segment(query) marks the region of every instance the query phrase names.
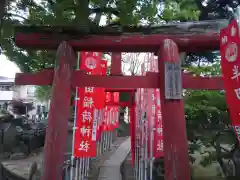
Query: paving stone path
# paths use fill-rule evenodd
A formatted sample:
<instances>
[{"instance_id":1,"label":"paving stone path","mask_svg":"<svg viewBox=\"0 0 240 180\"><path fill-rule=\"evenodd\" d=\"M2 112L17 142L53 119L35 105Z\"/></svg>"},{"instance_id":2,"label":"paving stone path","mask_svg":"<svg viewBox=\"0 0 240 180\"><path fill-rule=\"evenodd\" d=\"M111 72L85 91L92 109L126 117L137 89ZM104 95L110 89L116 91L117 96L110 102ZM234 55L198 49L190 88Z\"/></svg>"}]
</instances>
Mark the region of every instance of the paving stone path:
<instances>
[{"instance_id":1,"label":"paving stone path","mask_svg":"<svg viewBox=\"0 0 240 180\"><path fill-rule=\"evenodd\" d=\"M101 156L99 157L101 158L92 161L91 168L90 176L89 176L88 180L98 180L98 178L100 175L101 167L103 167L106 161L108 161L115 153L122 144L123 143L124 143L126 139L129 139L126 137L121 137L121 138L119 137L113 144L111 150L109 152L105 153ZM112 180L114 180L113 178Z\"/></svg>"},{"instance_id":2,"label":"paving stone path","mask_svg":"<svg viewBox=\"0 0 240 180\"><path fill-rule=\"evenodd\" d=\"M121 170L121 166L122 164L125 160L129 153L131 148L130 139L131 138L129 138L125 140L116 150L104 163L100 168L99 177L98 175L98 180L120 180L122 179Z\"/></svg>"},{"instance_id":3,"label":"paving stone path","mask_svg":"<svg viewBox=\"0 0 240 180\"><path fill-rule=\"evenodd\" d=\"M27 180L29 179L29 175L30 169L34 161L35 162L37 163L38 167L41 167L42 160L43 158L43 153L41 149L39 152L38 152L34 155L25 159L17 160L11 160L3 161L2 164L3 168L5 172L7 171L8 173L3 173L6 175L11 173L10 177L11 175L13 180L17 179L22 180ZM111 148L108 152L104 153L99 157L91 161L90 170L88 180L97 180L97 178L99 174L100 167L104 164L104 162L110 158L118 148L127 138L128 137L120 137L115 140Z\"/></svg>"}]
</instances>

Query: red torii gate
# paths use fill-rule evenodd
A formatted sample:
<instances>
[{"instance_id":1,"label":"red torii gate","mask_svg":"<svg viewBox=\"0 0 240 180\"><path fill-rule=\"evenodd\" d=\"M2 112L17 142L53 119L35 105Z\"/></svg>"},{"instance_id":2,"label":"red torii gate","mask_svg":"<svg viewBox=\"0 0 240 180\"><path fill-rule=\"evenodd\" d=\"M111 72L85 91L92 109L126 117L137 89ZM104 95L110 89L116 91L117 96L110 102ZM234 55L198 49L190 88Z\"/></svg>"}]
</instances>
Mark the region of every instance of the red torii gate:
<instances>
[{"instance_id":1,"label":"red torii gate","mask_svg":"<svg viewBox=\"0 0 240 180\"><path fill-rule=\"evenodd\" d=\"M141 37L141 35L107 36L94 36L78 39L69 37L64 41L66 37L56 36L49 32L49 27L48 30L37 33L31 33L17 32L15 38L17 46L25 48L46 49L57 49L57 64L55 69L45 69L38 73L24 73L16 74L15 85L53 85L52 96L49 114L48 127L44 152L44 171L42 180L58 180L61 176L60 169L64 159L64 153L66 145L67 129L67 121L69 114L71 88L89 86L111 88L109 91L122 91L126 91L138 88L161 88L161 100L164 134L164 158L166 174L166 180L170 180L174 177L179 180L190 180L189 163L183 100L178 98L174 100L165 98L165 66L165 62L174 61L179 61L179 51L183 51L214 50L219 49L219 33L195 35L145 35ZM73 71L72 67L77 59L73 49L78 50L88 51L117 52L159 52L159 73L150 72L145 76L121 76L119 68L120 58L115 58L113 62L113 68L117 75L107 76L90 76L81 71ZM185 89L201 89L216 90L223 89L223 85L221 77L195 77L188 74L182 73L182 87ZM170 48L165 48L166 41L170 42ZM176 161L181 164L176 165Z\"/></svg>"}]
</instances>

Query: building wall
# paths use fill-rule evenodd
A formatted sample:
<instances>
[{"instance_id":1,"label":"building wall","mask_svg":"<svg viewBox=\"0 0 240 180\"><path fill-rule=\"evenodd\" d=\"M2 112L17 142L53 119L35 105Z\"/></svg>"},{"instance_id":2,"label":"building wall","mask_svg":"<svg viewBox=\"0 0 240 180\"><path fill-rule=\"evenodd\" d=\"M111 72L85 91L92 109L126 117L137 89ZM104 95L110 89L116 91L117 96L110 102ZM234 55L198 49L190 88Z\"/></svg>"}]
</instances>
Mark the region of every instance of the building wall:
<instances>
[{"instance_id":1,"label":"building wall","mask_svg":"<svg viewBox=\"0 0 240 180\"><path fill-rule=\"evenodd\" d=\"M35 93L36 87L34 86L29 85L23 86L14 86L14 79L11 79L7 80L6 78L2 79L0 77L0 108L2 108L5 103L8 103L12 101L13 100L21 100L26 103L33 103L33 105L35 109L29 112L30 118L33 114L34 116L37 112L37 107L40 106L45 106L45 107L48 112L49 106L49 102L44 102L38 101L35 97Z\"/></svg>"},{"instance_id":2,"label":"building wall","mask_svg":"<svg viewBox=\"0 0 240 180\"><path fill-rule=\"evenodd\" d=\"M13 91L0 91L0 101L11 101L13 96Z\"/></svg>"},{"instance_id":3,"label":"building wall","mask_svg":"<svg viewBox=\"0 0 240 180\"><path fill-rule=\"evenodd\" d=\"M28 112L29 116L31 117L37 114L38 112L38 106L43 107L41 106L45 106L45 107L48 112L49 107L49 103L48 101L44 102L40 101L35 98L35 92L36 88L37 87L28 85L29 86L19 86L14 88L14 95L13 99L20 99L26 102L32 102L35 109L31 110L33 111Z\"/></svg>"},{"instance_id":4,"label":"building wall","mask_svg":"<svg viewBox=\"0 0 240 180\"><path fill-rule=\"evenodd\" d=\"M35 87L33 86L15 86L14 89L14 91L12 99L17 99L15 100L20 99L26 101L34 101L36 99L34 95L35 91Z\"/></svg>"}]
</instances>

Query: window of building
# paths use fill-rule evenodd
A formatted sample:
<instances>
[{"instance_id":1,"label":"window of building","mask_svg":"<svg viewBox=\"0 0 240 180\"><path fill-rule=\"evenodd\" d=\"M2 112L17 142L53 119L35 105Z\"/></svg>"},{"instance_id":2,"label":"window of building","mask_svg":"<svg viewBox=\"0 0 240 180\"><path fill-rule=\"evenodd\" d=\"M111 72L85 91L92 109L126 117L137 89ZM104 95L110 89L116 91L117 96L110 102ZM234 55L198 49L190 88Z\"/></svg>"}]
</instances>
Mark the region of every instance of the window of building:
<instances>
[{"instance_id":1,"label":"window of building","mask_svg":"<svg viewBox=\"0 0 240 180\"><path fill-rule=\"evenodd\" d=\"M34 95L34 87L31 86L27 88L27 94L30 95Z\"/></svg>"},{"instance_id":2,"label":"window of building","mask_svg":"<svg viewBox=\"0 0 240 180\"><path fill-rule=\"evenodd\" d=\"M1 86L0 87L0 91L12 91L13 90L12 86L7 85L3 85Z\"/></svg>"}]
</instances>

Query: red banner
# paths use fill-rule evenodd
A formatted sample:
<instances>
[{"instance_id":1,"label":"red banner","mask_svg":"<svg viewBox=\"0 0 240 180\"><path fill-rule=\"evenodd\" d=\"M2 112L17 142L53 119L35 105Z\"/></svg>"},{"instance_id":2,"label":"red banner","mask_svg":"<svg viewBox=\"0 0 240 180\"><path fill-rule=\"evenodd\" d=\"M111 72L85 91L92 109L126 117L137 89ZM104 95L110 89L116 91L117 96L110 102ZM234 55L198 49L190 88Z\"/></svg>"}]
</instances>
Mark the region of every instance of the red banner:
<instances>
[{"instance_id":1,"label":"red banner","mask_svg":"<svg viewBox=\"0 0 240 180\"><path fill-rule=\"evenodd\" d=\"M119 127L119 107L114 107L113 111L114 113L114 122L115 120L114 129L115 129Z\"/></svg>"},{"instance_id":2,"label":"red banner","mask_svg":"<svg viewBox=\"0 0 240 180\"><path fill-rule=\"evenodd\" d=\"M102 93L101 88L87 87L83 88L78 88L78 95L79 99L77 105L77 111L76 128L75 132L74 153L74 157L96 157L96 151L97 147L96 143L97 139L97 130L98 112L97 108L101 108L103 103L96 103L102 100L99 97L99 93ZM95 53L81 52L81 64L80 69L85 71L86 73L94 75L101 74L101 67L100 65L102 53Z\"/></svg>"},{"instance_id":3,"label":"red banner","mask_svg":"<svg viewBox=\"0 0 240 180\"><path fill-rule=\"evenodd\" d=\"M109 129L109 123L110 125L109 120L109 111L108 107L105 107L103 111L104 113L102 124L102 131L108 131Z\"/></svg>"},{"instance_id":4,"label":"red banner","mask_svg":"<svg viewBox=\"0 0 240 180\"><path fill-rule=\"evenodd\" d=\"M154 152L154 158L163 157L164 153L163 148L163 135L162 118L161 108L160 99L160 91L161 90L157 89L155 91L156 100L156 104L155 123L154 140L154 148L153 146Z\"/></svg>"},{"instance_id":5,"label":"red banner","mask_svg":"<svg viewBox=\"0 0 240 180\"><path fill-rule=\"evenodd\" d=\"M155 112L154 116L155 120L154 129L155 129L154 134L154 141L153 150L154 150L153 154L155 158L163 157L164 153L163 146L164 146L163 137L163 126L162 115L161 110L160 89L155 89L154 91L154 95L156 99L155 100ZM152 71L157 72L158 72L158 58L153 58L152 63Z\"/></svg>"},{"instance_id":6,"label":"red banner","mask_svg":"<svg viewBox=\"0 0 240 180\"><path fill-rule=\"evenodd\" d=\"M106 92L106 96L105 94L106 98L105 96L106 100L106 103L108 103L112 101L111 92Z\"/></svg>"},{"instance_id":7,"label":"red banner","mask_svg":"<svg viewBox=\"0 0 240 180\"><path fill-rule=\"evenodd\" d=\"M103 128L102 126L104 126L103 124L104 116L105 102L106 100L105 95L106 97L105 88L101 88L102 92L100 93L103 93L98 95L101 96L102 99L101 100L103 104L104 105L100 108L102 109L99 109L98 113L99 119L98 118L97 134L97 142L100 139ZM101 63L101 75L106 76L107 70L107 62L106 60L102 60Z\"/></svg>"},{"instance_id":8,"label":"red banner","mask_svg":"<svg viewBox=\"0 0 240 180\"><path fill-rule=\"evenodd\" d=\"M239 50L238 46L240 42L239 33L239 28L237 23L234 19L227 27L221 30L220 34L221 46L220 44L221 59L221 63L223 78L224 86L226 93L226 99L228 106L232 123L233 126L237 135L239 142L240 140L240 86L240 71L239 67L240 65Z\"/></svg>"},{"instance_id":9,"label":"red banner","mask_svg":"<svg viewBox=\"0 0 240 180\"><path fill-rule=\"evenodd\" d=\"M117 106L112 106L112 130L113 130L119 127L119 107ZM118 104L119 102L119 92L114 92L113 95L113 102L114 104Z\"/></svg>"}]
</instances>

